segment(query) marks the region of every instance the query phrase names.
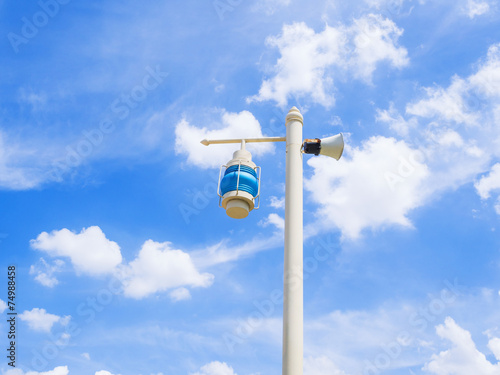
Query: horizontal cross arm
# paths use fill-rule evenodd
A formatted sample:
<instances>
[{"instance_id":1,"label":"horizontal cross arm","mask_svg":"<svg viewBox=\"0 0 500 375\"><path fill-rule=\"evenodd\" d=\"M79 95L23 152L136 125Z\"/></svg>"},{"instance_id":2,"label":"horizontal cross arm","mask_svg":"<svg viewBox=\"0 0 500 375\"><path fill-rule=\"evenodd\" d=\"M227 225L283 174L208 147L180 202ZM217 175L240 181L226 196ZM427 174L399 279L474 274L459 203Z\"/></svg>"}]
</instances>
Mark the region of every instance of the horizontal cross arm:
<instances>
[{"instance_id":1,"label":"horizontal cross arm","mask_svg":"<svg viewBox=\"0 0 500 375\"><path fill-rule=\"evenodd\" d=\"M240 143L245 140L245 143L273 142L282 142L286 141L286 137L265 137L261 138L248 138L236 139L214 140L209 140L205 139L201 141L201 144L207 146L211 144L223 144Z\"/></svg>"}]
</instances>

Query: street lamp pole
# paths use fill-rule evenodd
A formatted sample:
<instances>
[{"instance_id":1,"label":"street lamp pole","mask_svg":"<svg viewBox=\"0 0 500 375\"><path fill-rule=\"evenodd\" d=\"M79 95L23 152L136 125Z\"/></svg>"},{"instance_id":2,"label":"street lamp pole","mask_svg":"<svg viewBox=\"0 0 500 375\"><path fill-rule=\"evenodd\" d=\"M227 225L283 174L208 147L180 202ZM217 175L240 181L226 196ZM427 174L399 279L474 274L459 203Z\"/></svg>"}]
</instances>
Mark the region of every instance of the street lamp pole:
<instances>
[{"instance_id":1,"label":"street lamp pole","mask_svg":"<svg viewBox=\"0 0 500 375\"><path fill-rule=\"evenodd\" d=\"M302 375L303 371L303 159L301 149L303 140L302 135L303 117L297 108L293 107L286 116L286 169L284 255L284 295L283 318L283 352L282 375Z\"/></svg>"},{"instance_id":2,"label":"street lamp pole","mask_svg":"<svg viewBox=\"0 0 500 375\"><path fill-rule=\"evenodd\" d=\"M254 201L260 194L260 179L254 171L256 167L251 160L251 154L243 148L246 143L259 142L286 142L286 181L285 204L284 284L283 329L283 350L282 375L303 375L303 369L303 154L325 155L339 160L343 151L344 143L342 134L322 139L316 138L303 141L302 135L303 117L297 107L292 107L286 117L286 137L273 137L215 140L202 140L201 143L206 146L213 144L242 143L242 149L234 153L233 158L226 167L226 173L221 181L219 177L218 194L228 215L234 218L245 218L254 207Z\"/></svg>"}]
</instances>

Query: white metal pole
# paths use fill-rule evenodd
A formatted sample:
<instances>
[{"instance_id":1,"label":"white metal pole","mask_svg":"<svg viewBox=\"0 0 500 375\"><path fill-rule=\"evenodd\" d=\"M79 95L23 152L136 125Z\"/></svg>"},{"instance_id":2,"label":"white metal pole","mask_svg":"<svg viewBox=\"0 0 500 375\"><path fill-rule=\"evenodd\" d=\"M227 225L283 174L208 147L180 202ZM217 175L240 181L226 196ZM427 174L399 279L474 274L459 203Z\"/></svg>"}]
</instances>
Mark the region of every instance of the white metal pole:
<instances>
[{"instance_id":1,"label":"white metal pole","mask_svg":"<svg viewBox=\"0 0 500 375\"><path fill-rule=\"evenodd\" d=\"M284 296L283 319L283 354L282 375L303 375L303 369L303 166L301 149L302 143L302 136L303 118L298 108L292 107L286 117L286 181L285 204L285 238L284 261Z\"/></svg>"}]
</instances>

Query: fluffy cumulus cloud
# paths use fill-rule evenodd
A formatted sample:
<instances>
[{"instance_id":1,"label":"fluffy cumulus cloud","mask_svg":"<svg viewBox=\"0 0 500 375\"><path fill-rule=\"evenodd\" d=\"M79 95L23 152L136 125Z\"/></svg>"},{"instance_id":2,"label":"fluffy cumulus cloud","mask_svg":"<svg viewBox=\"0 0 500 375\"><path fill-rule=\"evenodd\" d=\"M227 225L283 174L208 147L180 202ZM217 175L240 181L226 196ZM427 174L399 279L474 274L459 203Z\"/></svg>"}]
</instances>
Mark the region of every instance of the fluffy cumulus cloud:
<instances>
[{"instance_id":1,"label":"fluffy cumulus cloud","mask_svg":"<svg viewBox=\"0 0 500 375\"><path fill-rule=\"evenodd\" d=\"M50 332L55 323L59 323L63 326L69 324L70 316L63 317L48 313L45 309L35 308L30 311L25 311L21 314L19 314L19 318L23 321L27 323L30 328L36 331L45 332Z\"/></svg>"},{"instance_id":2,"label":"fluffy cumulus cloud","mask_svg":"<svg viewBox=\"0 0 500 375\"><path fill-rule=\"evenodd\" d=\"M19 369L12 369L8 370L3 374L6 375L67 375L69 374L69 370L67 366L59 366L50 371L42 372L31 371L25 372L23 370Z\"/></svg>"},{"instance_id":3,"label":"fluffy cumulus cloud","mask_svg":"<svg viewBox=\"0 0 500 375\"><path fill-rule=\"evenodd\" d=\"M352 25L346 26L333 27L326 25L324 30L317 33L303 22L284 26L281 35L269 37L266 42L269 47L279 49L280 56L274 67L274 76L263 81L258 94L247 99L250 101L263 101L270 100L274 101L280 106L285 106L290 97L308 97L312 102L320 104L328 108L335 104L334 90L334 81L347 75L370 83L373 74L379 62L386 61L395 68L400 68L408 64L407 49L398 46L397 42L403 31L396 26L394 22L379 15L370 14L355 20Z\"/></svg>"},{"instance_id":4,"label":"fluffy cumulus cloud","mask_svg":"<svg viewBox=\"0 0 500 375\"><path fill-rule=\"evenodd\" d=\"M457 325L453 319L448 317L443 325L439 325L436 329L438 336L452 343L452 348L441 352L437 355L433 355L431 361L425 365L424 370L437 375L496 375L500 374L500 362L494 364L487 360L486 356L482 352L478 351L470 333ZM497 349L498 339L492 339L489 343L489 347L494 349L493 352L497 361L500 361L500 354Z\"/></svg>"},{"instance_id":5,"label":"fluffy cumulus cloud","mask_svg":"<svg viewBox=\"0 0 500 375\"><path fill-rule=\"evenodd\" d=\"M467 16L472 19L478 16L480 16L489 12L490 10L490 5L488 1L480 0L467 0L467 2L464 8L464 11Z\"/></svg>"},{"instance_id":6,"label":"fluffy cumulus cloud","mask_svg":"<svg viewBox=\"0 0 500 375\"><path fill-rule=\"evenodd\" d=\"M270 79L264 80L257 96L250 99L255 101L274 100L281 106L286 105L289 97L293 95L311 95L313 100L327 107L333 105L334 101L333 94L330 93L333 81L327 73L327 69L342 60L343 50L346 43L345 36L341 30L327 26L324 31L317 33L303 22L284 26L281 35L274 37L269 37L266 42L269 47L278 48L281 56L278 60L275 67L276 75Z\"/></svg>"},{"instance_id":7,"label":"fluffy cumulus cloud","mask_svg":"<svg viewBox=\"0 0 500 375\"><path fill-rule=\"evenodd\" d=\"M155 293L187 285L193 287L207 287L212 284L214 276L208 273L200 273L194 265L190 255L180 250L172 249L171 244L167 242L159 243L148 239L143 245L137 257L126 266L122 267L121 274L121 278L123 279L125 295L134 298L142 298ZM174 293L174 298L185 297L185 291Z\"/></svg>"},{"instance_id":8,"label":"fluffy cumulus cloud","mask_svg":"<svg viewBox=\"0 0 500 375\"><path fill-rule=\"evenodd\" d=\"M354 53L348 64L352 64L354 76L362 79L366 81L370 81L378 63L381 61L388 61L394 68L402 68L408 64L407 50L397 44L399 37L403 34L403 30L398 28L392 20L382 18L380 15L371 15L355 20L352 29L354 33L353 41L354 43Z\"/></svg>"},{"instance_id":9,"label":"fluffy cumulus cloud","mask_svg":"<svg viewBox=\"0 0 500 375\"><path fill-rule=\"evenodd\" d=\"M227 364L223 362L219 362L215 361L201 367L200 371L195 373L191 373L190 375L237 375L234 371L232 367L228 366Z\"/></svg>"},{"instance_id":10,"label":"fluffy cumulus cloud","mask_svg":"<svg viewBox=\"0 0 500 375\"><path fill-rule=\"evenodd\" d=\"M333 160L329 158L312 158L307 162L315 170L313 175L304 186L311 192L313 201L320 205L319 213L320 217L319 222L328 227L339 227L345 237L356 238L363 228L377 228L395 224L410 227L411 223L406 215L413 209L421 205L426 198L426 191L423 187L428 174L427 166L420 161L420 154L403 141L378 136L367 139L360 148L348 148L344 157L332 167Z\"/></svg>"},{"instance_id":11,"label":"fluffy cumulus cloud","mask_svg":"<svg viewBox=\"0 0 500 375\"><path fill-rule=\"evenodd\" d=\"M100 228L96 226L82 229L79 235L66 229L56 230L50 233L42 232L36 239L31 241L31 248L43 251L49 255L55 257L69 257L77 271L93 275L107 274L113 272L118 264L122 263L122 258L119 246L116 242L108 240Z\"/></svg>"},{"instance_id":12,"label":"fluffy cumulus cloud","mask_svg":"<svg viewBox=\"0 0 500 375\"><path fill-rule=\"evenodd\" d=\"M31 244L34 249L45 251L49 255L55 257L64 256L69 257L76 270L91 276L99 276L105 274L114 275L121 283L125 297L142 298L160 292L168 292L171 299L175 302L190 299L191 295L187 287L207 287L212 284L214 276L208 273L200 273L189 254L181 250L173 249L169 242L159 243L148 239L143 245L136 258L127 263L122 261L121 249L116 242L107 239L105 235L99 227L95 226L83 230L77 234L66 229L56 230L50 233L42 232ZM42 258L38 264L31 267L30 274L34 275L37 281L48 287L53 287L59 283L51 274L60 270L64 262L56 258L53 267ZM25 313L25 319L34 321L37 316L48 324L51 320L57 322L59 317L50 314L46 314L45 310L35 309L31 312Z\"/></svg>"},{"instance_id":13,"label":"fluffy cumulus cloud","mask_svg":"<svg viewBox=\"0 0 500 375\"><path fill-rule=\"evenodd\" d=\"M175 132L176 137L175 144L175 153L187 156L187 163L193 165L203 168L210 168L217 167L227 162L232 154L239 146L234 144L230 145L203 146L199 142L204 139L215 139L254 138L263 137L264 135L259 122L249 111L243 111L239 113L231 113L223 111L220 122L211 126L198 127L189 123L187 120L183 119L176 125ZM256 144L248 144L248 148L254 156L259 156L274 150L272 143L258 143Z\"/></svg>"}]
</instances>

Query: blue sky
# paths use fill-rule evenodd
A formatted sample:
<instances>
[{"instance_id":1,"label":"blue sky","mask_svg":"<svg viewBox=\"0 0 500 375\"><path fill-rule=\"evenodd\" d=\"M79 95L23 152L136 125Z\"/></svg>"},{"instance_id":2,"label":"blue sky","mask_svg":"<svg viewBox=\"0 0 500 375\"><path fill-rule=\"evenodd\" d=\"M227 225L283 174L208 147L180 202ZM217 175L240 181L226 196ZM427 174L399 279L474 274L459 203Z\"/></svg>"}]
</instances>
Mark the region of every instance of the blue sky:
<instances>
[{"instance_id":1,"label":"blue sky","mask_svg":"<svg viewBox=\"0 0 500 375\"><path fill-rule=\"evenodd\" d=\"M304 155L304 314L304 375L370 375L379 374L500 375L500 72L500 4L495 0L369 0L343 1L261 0L250 2L226 0L143 3L129 1L87 2L47 0L22 4L0 0L1 30L0 151L0 246L5 280L0 299L2 341L7 348L7 266L17 266L17 354L15 370L2 360L0 370L5 375L264 375L281 373L284 186L285 151L283 143L248 145L255 163L262 167L262 205L244 220L230 219L219 206L216 192L218 167L229 160L237 145L204 147L198 142L204 138L283 136L285 115L295 105L304 115L304 139L343 133L347 144L341 160Z\"/></svg>"}]
</instances>

